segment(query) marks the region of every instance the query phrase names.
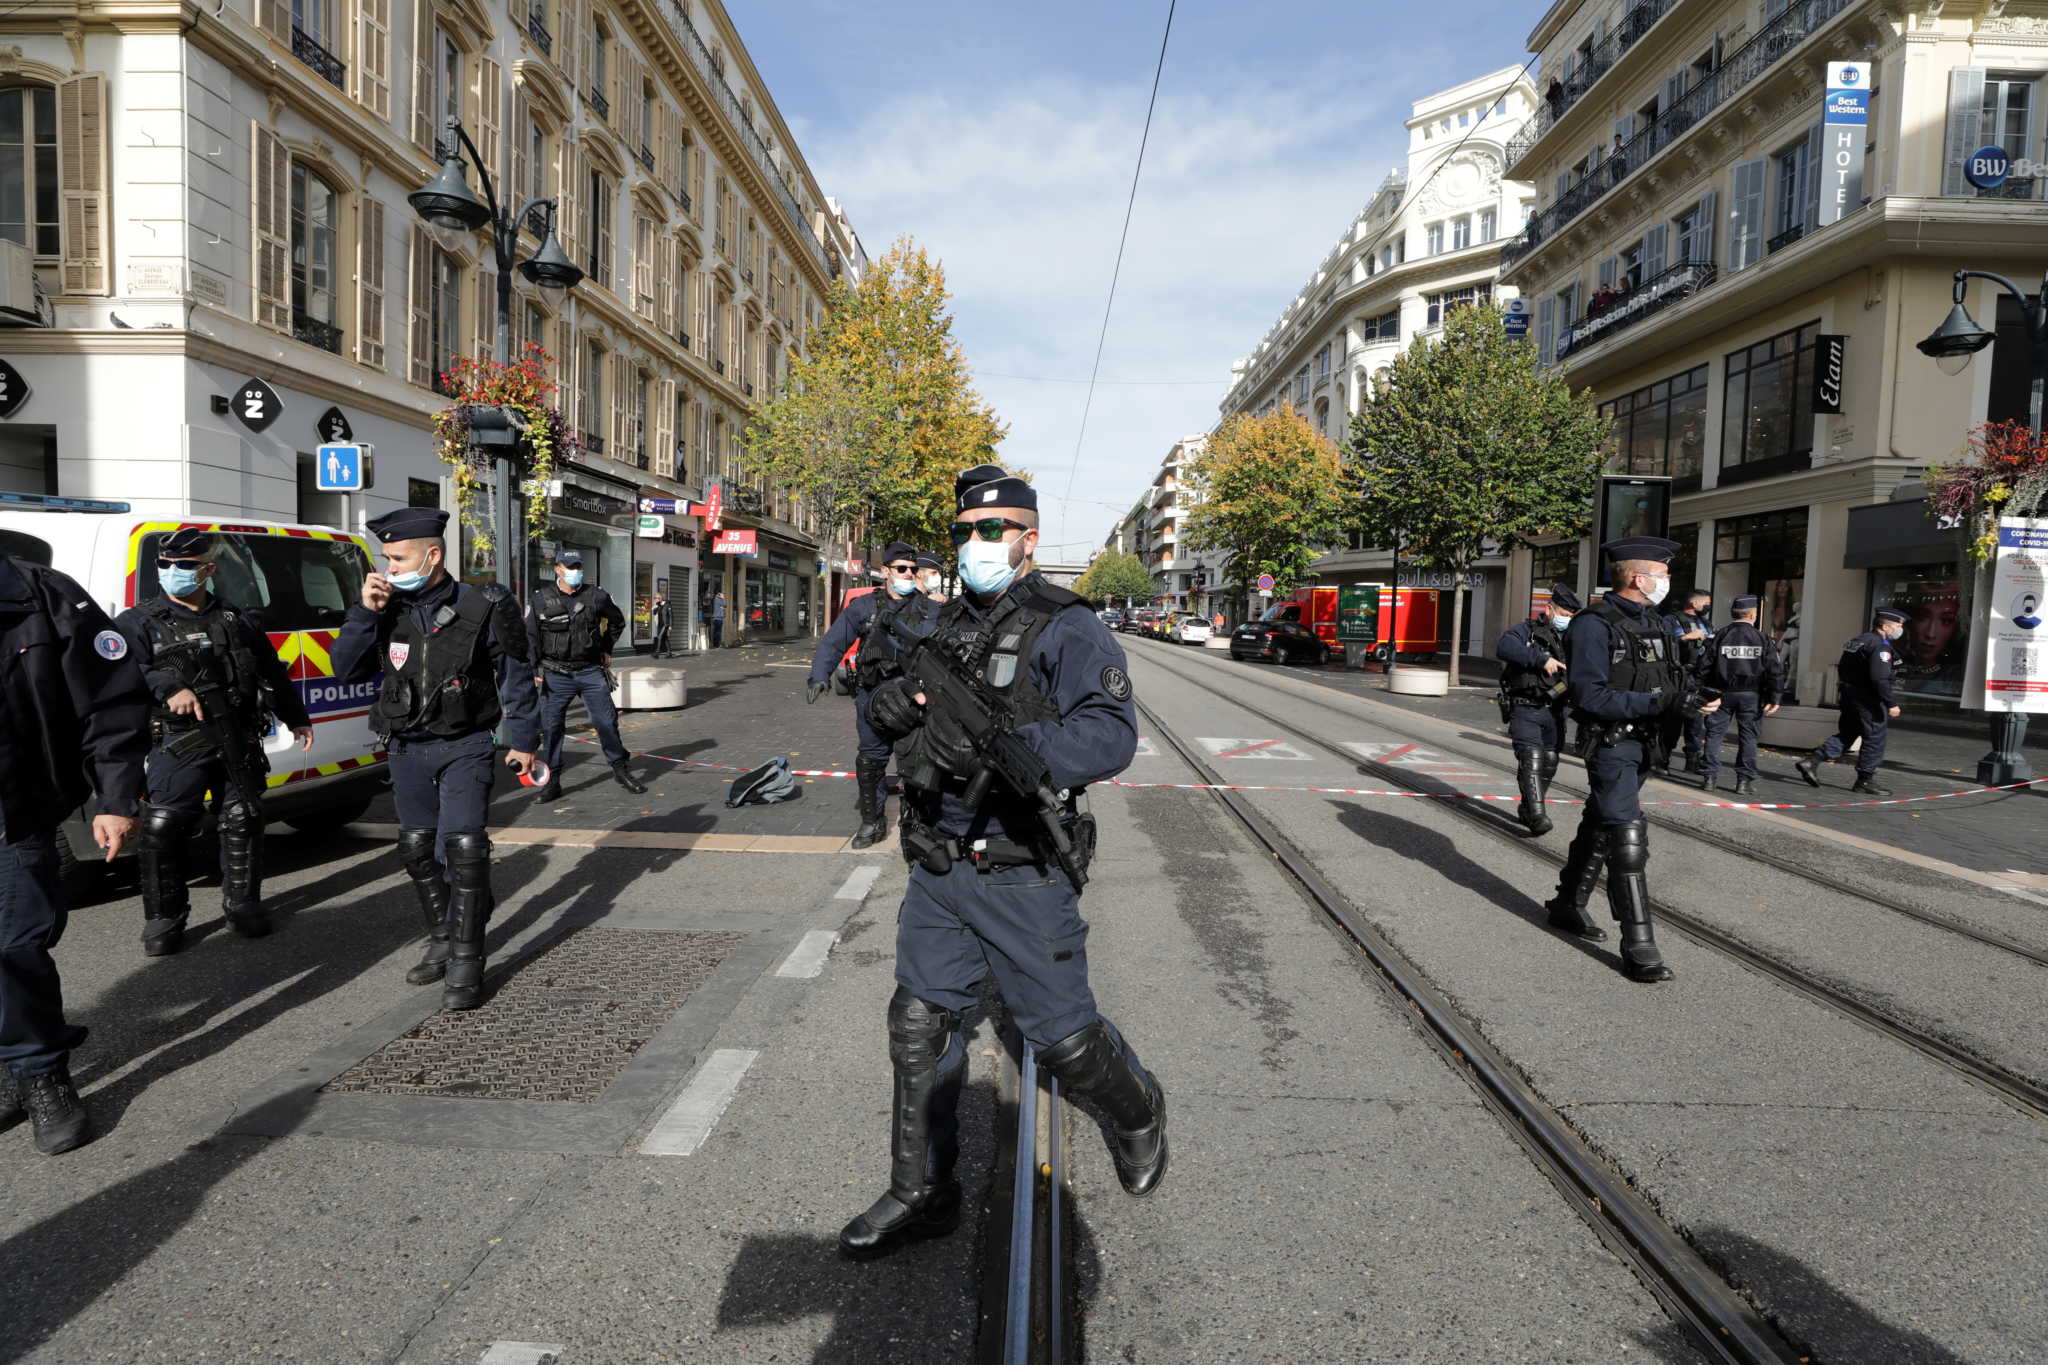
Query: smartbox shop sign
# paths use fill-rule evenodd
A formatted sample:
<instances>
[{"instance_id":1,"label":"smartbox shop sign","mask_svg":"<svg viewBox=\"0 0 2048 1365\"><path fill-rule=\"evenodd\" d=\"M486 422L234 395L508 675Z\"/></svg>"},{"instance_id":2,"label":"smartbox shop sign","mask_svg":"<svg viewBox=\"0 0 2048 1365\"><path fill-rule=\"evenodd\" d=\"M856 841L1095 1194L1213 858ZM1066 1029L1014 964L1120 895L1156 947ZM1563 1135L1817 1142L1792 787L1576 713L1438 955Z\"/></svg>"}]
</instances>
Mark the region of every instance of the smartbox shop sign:
<instances>
[{"instance_id":1,"label":"smartbox shop sign","mask_svg":"<svg viewBox=\"0 0 2048 1365\"><path fill-rule=\"evenodd\" d=\"M1820 201L1817 226L1826 226L1861 208L1864 157L1869 108L1869 62L1831 62L1827 64L1823 115Z\"/></svg>"}]
</instances>

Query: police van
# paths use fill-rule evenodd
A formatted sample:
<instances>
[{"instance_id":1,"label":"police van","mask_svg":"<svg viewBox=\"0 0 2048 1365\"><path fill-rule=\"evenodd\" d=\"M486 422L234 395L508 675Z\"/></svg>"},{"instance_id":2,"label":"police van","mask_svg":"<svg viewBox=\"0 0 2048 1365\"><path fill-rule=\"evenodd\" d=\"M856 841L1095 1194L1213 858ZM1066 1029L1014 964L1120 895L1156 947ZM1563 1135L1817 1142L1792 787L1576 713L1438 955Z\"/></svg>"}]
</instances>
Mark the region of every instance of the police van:
<instances>
[{"instance_id":1,"label":"police van","mask_svg":"<svg viewBox=\"0 0 2048 1365\"><path fill-rule=\"evenodd\" d=\"M270 763L265 813L303 830L329 829L356 819L386 782L385 755L366 718L379 686L377 679L348 685L335 677L330 654L348 606L356 602L372 561L364 538L332 528L250 520L216 521L140 515L121 502L0 492L0 551L55 568L78 581L110 618L157 595L156 549L165 535L188 526L214 534L220 549L211 589L266 632L313 721L314 741L311 751L299 751L289 729L274 723L263 744ZM87 811L80 810L61 827L60 849L71 872L71 851L92 851Z\"/></svg>"}]
</instances>

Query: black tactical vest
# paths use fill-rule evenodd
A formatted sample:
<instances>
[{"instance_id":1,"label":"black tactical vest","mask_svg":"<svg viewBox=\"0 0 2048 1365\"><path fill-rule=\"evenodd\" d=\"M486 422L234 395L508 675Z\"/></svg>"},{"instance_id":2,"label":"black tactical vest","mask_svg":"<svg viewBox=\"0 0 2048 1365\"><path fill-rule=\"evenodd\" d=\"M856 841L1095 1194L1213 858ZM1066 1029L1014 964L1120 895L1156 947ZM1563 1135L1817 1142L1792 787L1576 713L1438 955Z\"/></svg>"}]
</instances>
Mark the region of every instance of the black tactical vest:
<instances>
[{"instance_id":1,"label":"black tactical vest","mask_svg":"<svg viewBox=\"0 0 2048 1365\"><path fill-rule=\"evenodd\" d=\"M196 615L177 613L168 598L160 595L141 606L157 663L177 674L187 688L225 684L242 714L252 718L263 704L260 673L235 609L215 599L212 608ZM153 701L152 719L171 728L189 728L198 724L192 718L173 714L161 700Z\"/></svg>"},{"instance_id":2,"label":"black tactical vest","mask_svg":"<svg viewBox=\"0 0 2048 1365\"><path fill-rule=\"evenodd\" d=\"M1505 663L1500 684L1502 691L1512 699L1549 705L1555 697L1563 675L1553 676L1539 666L1533 668L1517 663ZM1561 662L1566 659L1563 637L1548 621L1532 624L1529 635L1533 644Z\"/></svg>"},{"instance_id":3,"label":"black tactical vest","mask_svg":"<svg viewBox=\"0 0 2048 1365\"><path fill-rule=\"evenodd\" d=\"M855 667L857 687L870 690L902 674L900 654L888 626L902 612L917 609L917 604L929 601L917 593L897 596L884 587L875 591L888 595L878 605L859 638Z\"/></svg>"},{"instance_id":4,"label":"black tactical vest","mask_svg":"<svg viewBox=\"0 0 2048 1365\"><path fill-rule=\"evenodd\" d=\"M1582 614L1606 621L1614 638L1610 662L1610 688L1625 692L1660 692L1678 675L1673 653L1673 640L1662 620L1651 611L1635 618L1614 605L1612 597L1602 597ZM1588 717L1596 723L1603 723L1601 719Z\"/></svg>"},{"instance_id":5,"label":"black tactical vest","mask_svg":"<svg viewBox=\"0 0 2048 1365\"><path fill-rule=\"evenodd\" d=\"M573 595L565 593L555 584L540 589L536 611L540 628L543 663L582 666L595 665L607 650L600 636L601 606L599 587L586 588Z\"/></svg>"},{"instance_id":6,"label":"black tactical vest","mask_svg":"<svg viewBox=\"0 0 2048 1365\"><path fill-rule=\"evenodd\" d=\"M1050 584L1035 572L1005 593L989 617L978 621L967 617L964 596L943 608L938 629L946 644L1010 707L1018 725L1060 717L1057 707L1038 687L1029 665L1035 642L1059 611L1086 603L1084 598Z\"/></svg>"},{"instance_id":7,"label":"black tactical vest","mask_svg":"<svg viewBox=\"0 0 2048 1365\"><path fill-rule=\"evenodd\" d=\"M487 632L495 602L509 596L499 584L476 587L459 584L455 600L437 609L429 629L422 631L413 610L404 607L398 613L384 650L382 691L368 714L373 729L380 736L428 734L438 738L458 738L495 727L502 714Z\"/></svg>"},{"instance_id":8,"label":"black tactical vest","mask_svg":"<svg viewBox=\"0 0 2048 1365\"><path fill-rule=\"evenodd\" d=\"M1737 621L1722 628L1713 638L1713 684L1724 691L1744 692L1757 690L1765 671L1765 652L1769 647L1768 641L1751 622Z\"/></svg>"}]
</instances>

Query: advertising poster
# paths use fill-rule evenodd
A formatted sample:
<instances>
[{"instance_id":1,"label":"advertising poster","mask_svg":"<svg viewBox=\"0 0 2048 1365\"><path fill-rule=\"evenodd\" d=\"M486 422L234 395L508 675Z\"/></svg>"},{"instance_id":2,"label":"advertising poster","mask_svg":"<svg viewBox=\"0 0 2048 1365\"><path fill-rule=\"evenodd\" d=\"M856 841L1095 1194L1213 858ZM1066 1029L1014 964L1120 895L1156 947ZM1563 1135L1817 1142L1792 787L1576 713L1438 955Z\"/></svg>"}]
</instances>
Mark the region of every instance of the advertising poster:
<instances>
[{"instance_id":1,"label":"advertising poster","mask_svg":"<svg viewBox=\"0 0 2048 1365\"><path fill-rule=\"evenodd\" d=\"M1950 565L1933 574L1912 570L1874 570L1872 607L1897 609L1907 617L1905 632L1898 645L1900 684L1906 696L1958 701L1963 693L1965 663L1970 647L1969 623L1962 613L1961 584Z\"/></svg>"},{"instance_id":2,"label":"advertising poster","mask_svg":"<svg viewBox=\"0 0 2048 1365\"><path fill-rule=\"evenodd\" d=\"M1986 711L2048 712L2048 669L2042 661L2048 653L2048 632L2042 629L2044 601L2048 601L2048 520L2008 518L1999 521L1997 553L1991 576L1985 637L1981 647Z\"/></svg>"}]
</instances>

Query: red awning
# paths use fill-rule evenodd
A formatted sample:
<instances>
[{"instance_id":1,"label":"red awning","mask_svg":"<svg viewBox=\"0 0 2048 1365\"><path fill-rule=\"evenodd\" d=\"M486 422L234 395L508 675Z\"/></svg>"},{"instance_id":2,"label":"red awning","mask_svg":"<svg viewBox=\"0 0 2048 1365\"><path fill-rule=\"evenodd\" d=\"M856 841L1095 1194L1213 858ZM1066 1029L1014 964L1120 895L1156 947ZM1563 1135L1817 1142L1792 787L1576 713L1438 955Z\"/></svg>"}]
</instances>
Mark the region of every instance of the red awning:
<instances>
[{"instance_id":1,"label":"red awning","mask_svg":"<svg viewBox=\"0 0 2048 1365\"><path fill-rule=\"evenodd\" d=\"M713 554L758 556L759 551L756 531L749 529L718 530L712 549Z\"/></svg>"}]
</instances>

